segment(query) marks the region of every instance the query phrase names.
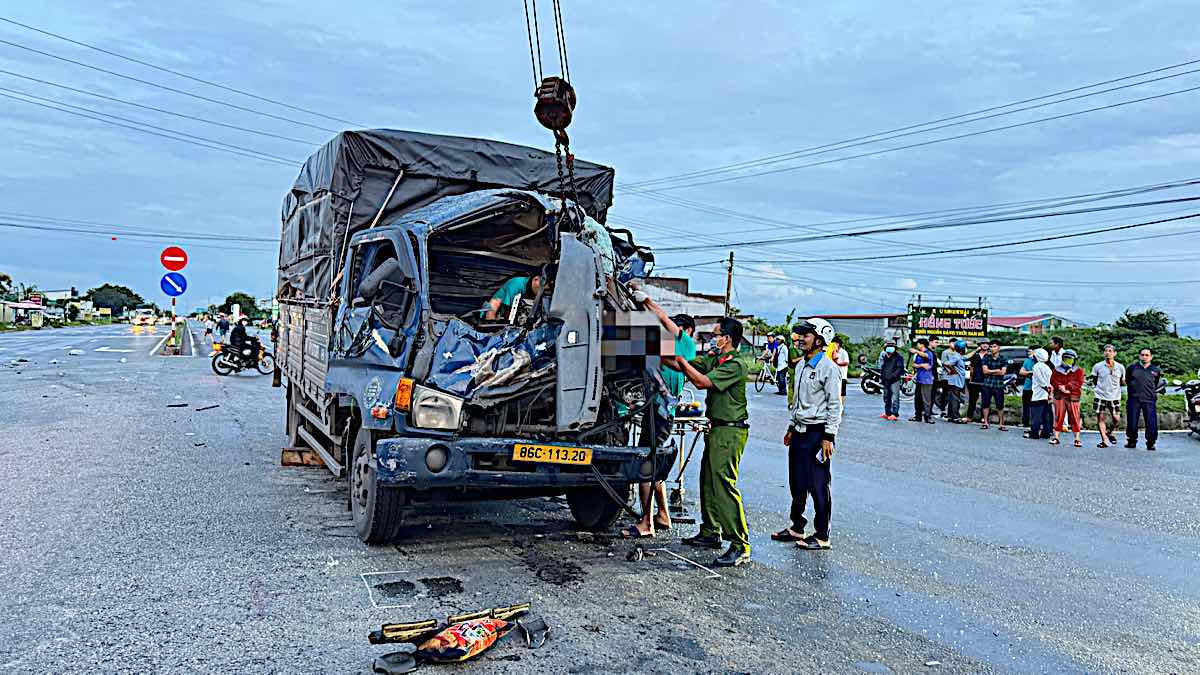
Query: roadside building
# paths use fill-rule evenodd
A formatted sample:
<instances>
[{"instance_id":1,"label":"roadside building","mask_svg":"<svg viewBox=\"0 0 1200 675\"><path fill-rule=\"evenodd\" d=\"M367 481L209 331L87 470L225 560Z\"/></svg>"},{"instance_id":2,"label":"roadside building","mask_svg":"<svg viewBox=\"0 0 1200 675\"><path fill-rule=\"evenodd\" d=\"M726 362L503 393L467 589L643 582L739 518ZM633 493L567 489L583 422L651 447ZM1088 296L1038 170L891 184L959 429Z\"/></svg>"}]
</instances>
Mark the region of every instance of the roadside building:
<instances>
[{"instance_id":1,"label":"roadside building","mask_svg":"<svg viewBox=\"0 0 1200 675\"><path fill-rule=\"evenodd\" d=\"M1064 328L1084 327L1086 325L1061 316L1049 313L1035 315L1019 316L991 316L988 320L989 329L995 331L1008 331L1034 335L1044 334L1051 331Z\"/></svg>"},{"instance_id":2,"label":"roadside building","mask_svg":"<svg viewBox=\"0 0 1200 675\"><path fill-rule=\"evenodd\" d=\"M718 294L698 293L690 290L689 279L678 277L650 277L645 279L643 291L670 316L682 313L691 316L696 324L696 338L701 342L711 336L718 320L725 315L725 296ZM754 315L737 315L736 318L744 323ZM750 342L750 334L745 337Z\"/></svg>"},{"instance_id":3,"label":"roadside building","mask_svg":"<svg viewBox=\"0 0 1200 675\"><path fill-rule=\"evenodd\" d=\"M845 335L853 342L860 342L871 338L894 339L901 345L907 342L909 316L906 312L892 313L860 314L822 314L821 317L827 320L834 328L836 332Z\"/></svg>"}]
</instances>

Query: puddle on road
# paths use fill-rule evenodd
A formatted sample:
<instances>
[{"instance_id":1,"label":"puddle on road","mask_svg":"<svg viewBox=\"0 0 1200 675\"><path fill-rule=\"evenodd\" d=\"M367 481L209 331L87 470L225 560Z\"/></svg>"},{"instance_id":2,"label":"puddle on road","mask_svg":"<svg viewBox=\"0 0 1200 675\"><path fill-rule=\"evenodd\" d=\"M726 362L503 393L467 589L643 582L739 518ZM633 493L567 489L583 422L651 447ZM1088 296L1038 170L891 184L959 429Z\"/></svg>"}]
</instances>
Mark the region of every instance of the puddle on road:
<instances>
[{"instance_id":1,"label":"puddle on road","mask_svg":"<svg viewBox=\"0 0 1200 675\"><path fill-rule=\"evenodd\" d=\"M428 589L430 597L435 598L439 598L462 593L463 589L462 582L456 578L450 577L436 577L432 578L423 578L418 581Z\"/></svg>"},{"instance_id":2,"label":"puddle on road","mask_svg":"<svg viewBox=\"0 0 1200 675\"><path fill-rule=\"evenodd\" d=\"M398 580L379 583L374 585L374 589L378 591L384 598L391 599L408 599L416 597L417 593L415 584L406 580Z\"/></svg>"}]
</instances>

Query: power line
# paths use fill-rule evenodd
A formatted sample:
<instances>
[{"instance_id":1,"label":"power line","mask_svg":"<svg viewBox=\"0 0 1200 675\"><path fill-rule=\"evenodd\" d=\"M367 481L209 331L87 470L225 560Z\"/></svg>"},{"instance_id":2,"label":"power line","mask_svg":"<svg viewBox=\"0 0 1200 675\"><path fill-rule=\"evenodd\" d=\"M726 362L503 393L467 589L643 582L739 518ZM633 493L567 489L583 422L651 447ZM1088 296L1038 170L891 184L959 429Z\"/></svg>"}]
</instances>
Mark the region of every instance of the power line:
<instances>
[{"instance_id":1,"label":"power line","mask_svg":"<svg viewBox=\"0 0 1200 675\"><path fill-rule=\"evenodd\" d=\"M0 43L33 53L141 84L161 89L196 99L265 117L331 133L337 133L337 130L319 126L298 120L208 97L158 83L131 76L80 61L61 56L0 38Z\"/></svg>"},{"instance_id":2,"label":"power line","mask_svg":"<svg viewBox=\"0 0 1200 675\"><path fill-rule=\"evenodd\" d=\"M1160 99L1200 90L1200 86L1196 86L1163 93L1026 121L950 136L825 160L708 180L672 185L656 189L654 192L709 185L788 172L868 157L873 157L894 152L937 144L1050 122L1148 101ZM645 195L652 191L629 188L625 190L635 195Z\"/></svg>"},{"instance_id":3,"label":"power line","mask_svg":"<svg viewBox=\"0 0 1200 675\"><path fill-rule=\"evenodd\" d=\"M209 80L190 75L186 73L122 54L64 36L59 34L22 23L12 19L0 16L0 20L7 23L120 59L203 84L296 111L305 113L318 117L359 127L364 127L364 125L314 110L298 106Z\"/></svg>"},{"instance_id":4,"label":"power line","mask_svg":"<svg viewBox=\"0 0 1200 675\"><path fill-rule=\"evenodd\" d=\"M0 220L0 227L29 230L79 234L86 234L100 236L112 236L116 235L141 238L154 239L212 241L227 241L231 239L221 235L205 235L181 233L135 231L127 230L110 230L106 231L64 226L54 226L42 224L4 222ZM269 250L263 247L264 251Z\"/></svg>"},{"instance_id":5,"label":"power line","mask_svg":"<svg viewBox=\"0 0 1200 675\"><path fill-rule=\"evenodd\" d=\"M833 259L781 260L752 260L743 262L756 263L788 263L795 264L872 261L888 259L919 257L969 251L973 253L989 249L1073 238L1118 231L1192 219L1200 217L1200 212L1187 215L1109 228L1096 229L1083 232L1050 236L1024 240L980 245L964 248L943 249L931 251L861 257ZM1195 234L1192 232L1185 233L1172 233L1172 236L1183 234Z\"/></svg>"},{"instance_id":6,"label":"power line","mask_svg":"<svg viewBox=\"0 0 1200 675\"><path fill-rule=\"evenodd\" d=\"M297 166L298 162L247 148L188 134L141 122L133 121L137 126L115 122L108 118L125 120L125 118L59 102L55 106L4 93L0 93L3 97L54 110L90 119L115 126L198 146L291 167ZM95 114L88 114L67 109L68 107L88 111ZM43 100L50 100L45 98L25 95ZM11 91L0 87L5 91Z\"/></svg>"},{"instance_id":7,"label":"power line","mask_svg":"<svg viewBox=\"0 0 1200 675\"><path fill-rule=\"evenodd\" d=\"M728 212L744 216L748 220L771 223L763 228L738 229L739 235L756 232L783 229L801 229L817 232L823 231L823 226L890 220L915 223L928 221L924 216L948 215L961 215L965 212L988 211L1002 208L1037 205L1041 207L1061 206L1105 200L1114 198L1196 185L1200 185L1200 177L1192 177L1179 180L1099 191L1034 199L910 212L878 216L871 216L824 221L802 224L780 221L734 211ZM643 219L639 218L637 222L648 223ZM669 230L669 226L657 225ZM693 236L691 232L681 231Z\"/></svg>"},{"instance_id":8,"label":"power line","mask_svg":"<svg viewBox=\"0 0 1200 675\"><path fill-rule=\"evenodd\" d=\"M931 223L902 227L897 226L877 228L852 232L839 232L762 240L708 245L702 244L683 246L658 248L657 252L675 252L727 247L737 248L818 241L843 238L853 238L882 233L900 233L960 227L981 224L988 224L1074 215L1114 210L1200 201L1200 197L1185 197L1167 200L1159 200L1038 213L1011 215L992 218L981 218Z\"/></svg>"},{"instance_id":9,"label":"power line","mask_svg":"<svg viewBox=\"0 0 1200 675\"><path fill-rule=\"evenodd\" d=\"M208 238L226 241L235 241L267 243L277 245L279 241L279 237L259 237L248 235L222 234L200 234L175 230L168 230L159 228L153 229L122 224L98 221L51 217L41 215L7 211L0 211L0 217L49 225L86 226L103 229L94 231L104 234L120 233L131 234L161 234L173 236L188 236L194 238Z\"/></svg>"},{"instance_id":10,"label":"power line","mask_svg":"<svg viewBox=\"0 0 1200 675\"><path fill-rule=\"evenodd\" d=\"M1119 90L1194 73L1199 71L1195 70L1174 74L1051 102L950 124L925 128L945 122L949 122L1080 91L1200 63L1200 58L1133 74L996 106L959 114L830 143L707 169L626 184L622 188L639 188L688 178L708 176L753 167L777 163L800 157L867 144L904 136L932 131L953 126L972 123L991 118ZM903 133L916 129L921 130Z\"/></svg>"},{"instance_id":11,"label":"power line","mask_svg":"<svg viewBox=\"0 0 1200 675\"><path fill-rule=\"evenodd\" d=\"M21 74L0 68L0 73L38 83L93 97L181 118L253 134L301 144L309 147L320 145L320 143L294 138L260 130L225 123L207 118L190 115L158 107L142 104L127 100L73 87L66 85Z\"/></svg>"}]
</instances>

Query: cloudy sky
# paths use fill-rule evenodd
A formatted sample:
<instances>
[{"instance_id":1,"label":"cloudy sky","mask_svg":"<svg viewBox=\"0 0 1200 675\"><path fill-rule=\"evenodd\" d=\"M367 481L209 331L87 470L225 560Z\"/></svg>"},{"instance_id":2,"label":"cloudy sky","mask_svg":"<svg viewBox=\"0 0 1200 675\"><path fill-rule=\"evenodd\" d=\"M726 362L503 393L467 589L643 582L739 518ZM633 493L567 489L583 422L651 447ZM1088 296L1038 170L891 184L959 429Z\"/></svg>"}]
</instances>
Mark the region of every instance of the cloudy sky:
<instances>
[{"instance_id":1,"label":"cloudy sky","mask_svg":"<svg viewBox=\"0 0 1200 675\"><path fill-rule=\"evenodd\" d=\"M901 308L918 292L925 298L988 299L995 314L1059 313L1089 322L1110 320L1125 307L1160 306L1184 323L1200 319L1200 284L1164 283L1200 280L1197 219L1015 246L911 257L915 253L995 245L1200 213L1200 204L1179 202L1074 215L800 242L786 238L981 217L978 207L1119 190L1200 177L1200 90L1198 62L1067 94L1071 101L1037 97L1200 59L1194 1L1104 1L604 3L563 0L571 70L580 100L571 134L578 155L616 167L619 187L612 219L660 249L662 273L687 275L698 290L720 294L725 286L722 260L735 247L735 305L776 320L795 307L802 315ZM338 130L361 125L486 137L550 148L550 136L532 119L530 61L521 2L446 2L304 2L8 2L0 5L0 17L327 116L316 116L176 76L7 23L0 23L0 180L4 196L0 225L0 270L46 289L121 282L160 302L158 253L164 242L127 236L134 231L233 237L183 241L192 256L185 307L209 304L238 289L263 297L273 293L279 206L303 159ZM1069 205L1050 202L1001 208L1029 213L1186 198L1200 193L1196 185ZM1154 99L949 141L943 139L1162 94ZM558 63L547 0L542 1L543 58L548 72ZM985 113L990 119L965 117L880 137L861 137L1025 100L1034 101ZM742 163L748 168L645 183ZM124 127L38 106L34 102L96 116ZM241 110L167 90L163 86L239 106Z\"/></svg>"}]
</instances>

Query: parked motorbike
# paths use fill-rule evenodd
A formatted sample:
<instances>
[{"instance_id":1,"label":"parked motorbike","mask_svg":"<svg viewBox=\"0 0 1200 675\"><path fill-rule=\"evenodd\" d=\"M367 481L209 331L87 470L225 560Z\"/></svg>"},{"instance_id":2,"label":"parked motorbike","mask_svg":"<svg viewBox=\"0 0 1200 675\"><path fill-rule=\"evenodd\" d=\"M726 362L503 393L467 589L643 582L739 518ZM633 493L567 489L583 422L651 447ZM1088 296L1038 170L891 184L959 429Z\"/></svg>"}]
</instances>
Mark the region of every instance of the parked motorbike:
<instances>
[{"instance_id":1,"label":"parked motorbike","mask_svg":"<svg viewBox=\"0 0 1200 675\"><path fill-rule=\"evenodd\" d=\"M1010 395L1017 396L1021 395L1021 390L1022 384L1019 375L1015 374L1008 374L1004 376L1004 391L1006 396Z\"/></svg>"},{"instance_id":2,"label":"parked motorbike","mask_svg":"<svg viewBox=\"0 0 1200 675\"><path fill-rule=\"evenodd\" d=\"M863 365L862 370L862 375L860 379L860 388L866 395L882 395L883 385L880 370L876 367ZM913 374L906 373L902 378L900 384L900 391L902 399L908 400L914 396L916 387Z\"/></svg>"},{"instance_id":3,"label":"parked motorbike","mask_svg":"<svg viewBox=\"0 0 1200 675\"><path fill-rule=\"evenodd\" d=\"M230 345L214 344L211 365L213 372L221 376L229 376L245 370L255 369L264 375L272 373L275 367L274 356L259 343L257 351L251 347L245 347L239 350Z\"/></svg>"},{"instance_id":4,"label":"parked motorbike","mask_svg":"<svg viewBox=\"0 0 1200 675\"><path fill-rule=\"evenodd\" d=\"M1183 393L1186 401L1188 420L1189 435L1195 434L1200 437L1200 379L1194 379L1182 384L1179 380L1175 380L1171 383L1176 385L1176 390ZM1200 376L1200 371L1197 372L1198 376Z\"/></svg>"}]
</instances>

